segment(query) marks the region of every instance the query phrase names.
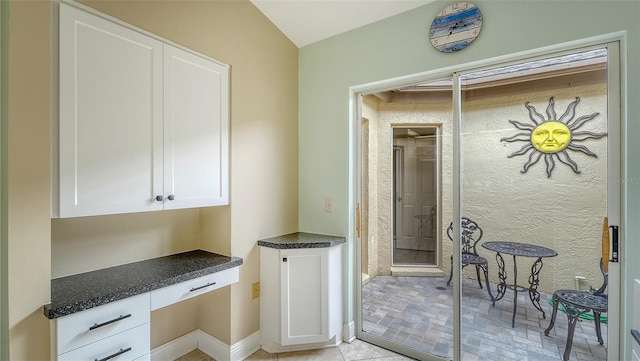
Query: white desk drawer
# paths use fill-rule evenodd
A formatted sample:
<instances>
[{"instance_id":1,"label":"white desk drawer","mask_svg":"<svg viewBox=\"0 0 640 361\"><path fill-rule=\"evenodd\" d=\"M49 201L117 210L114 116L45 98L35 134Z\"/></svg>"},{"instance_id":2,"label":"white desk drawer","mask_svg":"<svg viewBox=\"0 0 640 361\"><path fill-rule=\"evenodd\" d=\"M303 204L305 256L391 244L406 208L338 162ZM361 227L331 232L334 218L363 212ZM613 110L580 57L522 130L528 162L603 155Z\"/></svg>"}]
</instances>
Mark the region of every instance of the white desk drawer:
<instances>
[{"instance_id":1,"label":"white desk drawer","mask_svg":"<svg viewBox=\"0 0 640 361\"><path fill-rule=\"evenodd\" d=\"M59 355L140 325L149 323L150 317L150 297L149 292L117 301L59 318L56 322L57 336L57 351Z\"/></svg>"},{"instance_id":2,"label":"white desk drawer","mask_svg":"<svg viewBox=\"0 0 640 361\"><path fill-rule=\"evenodd\" d=\"M239 267L234 267L229 269L204 276L170 286L151 291L151 310L155 310L186 299L229 285L239 281Z\"/></svg>"},{"instance_id":3,"label":"white desk drawer","mask_svg":"<svg viewBox=\"0 0 640 361\"><path fill-rule=\"evenodd\" d=\"M149 322L132 329L125 331L58 356L58 361L93 361L97 360L128 361L135 360L150 353L150 335Z\"/></svg>"}]
</instances>

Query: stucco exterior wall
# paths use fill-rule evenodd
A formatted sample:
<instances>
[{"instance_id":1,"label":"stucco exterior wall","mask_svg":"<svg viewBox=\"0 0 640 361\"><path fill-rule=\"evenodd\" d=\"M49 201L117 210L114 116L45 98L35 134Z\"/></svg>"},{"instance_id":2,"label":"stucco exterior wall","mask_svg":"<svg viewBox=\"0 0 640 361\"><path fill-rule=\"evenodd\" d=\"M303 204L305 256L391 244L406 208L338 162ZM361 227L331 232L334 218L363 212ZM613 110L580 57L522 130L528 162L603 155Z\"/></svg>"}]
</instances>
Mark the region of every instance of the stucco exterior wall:
<instances>
[{"instance_id":1,"label":"stucco exterior wall","mask_svg":"<svg viewBox=\"0 0 640 361\"><path fill-rule=\"evenodd\" d=\"M555 110L559 117L577 95L582 99L576 108L576 118L597 112L598 116L579 129L606 133L606 87L600 84L536 92L534 91L463 102L462 147L462 214L478 222L485 232L482 241L507 240L536 244L557 250L558 257L544 260L539 290L550 293L559 288L575 288L575 275L586 277L580 287L600 286L602 278L598 265L601 247L602 220L606 215L607 185L606 138L579 142L598 155L597 159L575 151L569 151L570 156L579 166L580 174L575 173L569 167L557 161L551 177L547 177L544 160L540 160L525 173L520 173L529 155L507 158L522 146L523 142L509 143L499 141L521 131L512 126L508 120L530 123L529 114L523 103L529 102L544 115L551 97L555 97ZM445 233L452 218L453 154L451 104L401 104L378 101L378 150L371 160L377 163L377 203L378 274L390 274L391 261L392 217L392 170L391 134L393 125L439 125L441 130L442 214L440 226L442 257L441 269L448 275L452 245ZM491 280L497 282L497 266L494 253L479 246L477 251L489 260ZM526 284L533 259L518 259L519 283ZM511 278L512 266L511 257L505 255L506 266ZM475 270L465 269L465 277L475 277Z\"/></svg>"},{"instance_id":2,"label":"stucco exterior wall","mask_svg":"<svg viewBox=\"0 0 640 361\"><path fill-rule=\"evenodd\" d=\"M529 155L506 158L522 147L522 142L512 143L500 142L499 138L512 136L520 131L507 122L508 118L530 124L524 103L529 102L543 115L551 97L555 97L555 111L560 117L577 95L581 100L576 109L576 117L597 112L601 114L579 129L606 133L607 117L606 88L602 85L588 86L527 93L483 101L470 101L463 106L462 153L463 163L462 190L463 214L472 218L482 225L484 232L483 240L511 240L541 245L558 251L558 257L543 260L544 267L540 275L540 290L548 292L561 288L574 288L576 275L586 276L585 283L600 286L603 280L598 266L601 255L602 222L607 213L607 138L593 139L578 143L586 146L599 157L592 157L580 152L567 150L570 156L577 164L581 173L577 174L567 165L556 162L551 177L547 177L545 164L543 158L525 173L520 172ZM533 259L519 260L519 284L527 284L528 266ZM479 252L490 260L494 259L494 253L481 248ZM504 257L508 271L512 267L510 257Z\"/></svg>"}]
</instances>

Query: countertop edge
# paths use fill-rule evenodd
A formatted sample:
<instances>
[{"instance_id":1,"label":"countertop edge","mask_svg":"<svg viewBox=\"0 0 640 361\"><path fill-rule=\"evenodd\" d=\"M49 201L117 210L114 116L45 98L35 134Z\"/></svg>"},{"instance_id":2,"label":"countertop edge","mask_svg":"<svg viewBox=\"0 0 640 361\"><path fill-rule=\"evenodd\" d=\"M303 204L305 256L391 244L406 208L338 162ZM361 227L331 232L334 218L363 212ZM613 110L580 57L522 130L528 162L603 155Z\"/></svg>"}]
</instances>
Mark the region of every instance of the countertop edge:
<instances>
[{"instance_id":1,"label":"countertop edge","mask_svg":"<svg viewBox=\"0 0 640 361\"><path fill-rule=\"evenodd\" d=\"M224 263L201 269L195 270L172 277L145 284L127 289L125 289L95 297L78 302L52 307L53 302L43 305L43 312L46 317L51 320L117 301L138 295L158 289L171 286L178 283L183 282L210 274L223 271L231 268L238 267L243 264L243 259L238 257L230 257L230 261Z\"/></svg>"},{"instance_id":2,"label":"countertop edge","mask_svg":"<svg viewBox=\"0 0 640 361\"><path fill-rule=\"evenodd\" d=\"M265 241L258 241L258 246L279 249L288 249L321 248L328 248L342 244L347 241L338 242L334 241L330 241L309 243L291 243L287 244L281 243L273 243Z\"/></svg>"},{"instance_id":3,"label":"countertop edge","mask_svg":"<svg viewBox=\"0 0 640 361\"><path fill-rule=\"evenodd\" d=\"M319 234L300 232L296 232L279 236L258 240L256 245L276 249L300 249L323 248L328 248L340 245L346 243L346 237Z\"/></svg>"}]
</instances>

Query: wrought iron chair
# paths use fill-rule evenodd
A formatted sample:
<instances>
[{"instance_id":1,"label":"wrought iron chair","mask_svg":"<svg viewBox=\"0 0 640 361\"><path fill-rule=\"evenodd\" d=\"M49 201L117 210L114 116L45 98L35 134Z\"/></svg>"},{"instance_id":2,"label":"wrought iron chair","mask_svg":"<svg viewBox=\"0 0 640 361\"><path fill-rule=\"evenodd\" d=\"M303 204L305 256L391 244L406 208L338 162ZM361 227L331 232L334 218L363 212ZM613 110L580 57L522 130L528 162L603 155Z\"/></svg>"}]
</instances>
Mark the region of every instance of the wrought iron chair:
<instances>
[{"instance_id":1,"label":"wrought iron chair","mask_svg":"<svg viewBox=\"0 0 640 361\"><path fill-rule=\"evenodd\" d=\"M477 253L476 247L477 243L482 239L483 232L476 222L466 217L462 217L461 222L461 263L462 269L468 265L474 265L476 269L477 278L480 288L483 289L480 277L480 269L482 269L484 274L486 286L489 291L488 268L488 262L486 258L481 256ZM447 229L447 235L453 242L453 221ZM453 254L451 257L451 265L450 276L446 286L450 285L453 274Z\"/></svg>"},{"instance_id":2,"label":"wrought iron chair","mask_svg":"<svg viewBox=\"0 0 640 361\"><path fill-rule=\"evenodd\" d=\"M553 306L553 310L549 326L544 332L547 337L554 325L558 309L562 306L561 310L566 313L568 321L568 328L567 341L563 357L564 361L569 360L576 324L579 319L589 319L590 313L592 313L599 345L603 345L603 340L601 331L602 313L606 313L608 308L608 298L605 292L608 282L608 276L602 258L600 260L600 269L603 275L604 280L601 287L597 289L590 287L589 291L569 290L558 290L554 292L551 302Z\"/></svg>"}]
</instances>

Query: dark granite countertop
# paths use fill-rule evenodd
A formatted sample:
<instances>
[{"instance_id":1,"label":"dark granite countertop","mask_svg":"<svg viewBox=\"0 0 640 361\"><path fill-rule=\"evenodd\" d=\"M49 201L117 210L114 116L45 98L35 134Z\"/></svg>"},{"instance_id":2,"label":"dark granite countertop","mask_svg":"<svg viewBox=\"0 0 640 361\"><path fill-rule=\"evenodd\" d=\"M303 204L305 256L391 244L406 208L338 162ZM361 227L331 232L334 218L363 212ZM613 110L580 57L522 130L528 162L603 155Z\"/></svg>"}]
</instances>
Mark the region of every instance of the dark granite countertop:
<instances>
[{"instance_id":1,"label":"dark granite countertop","mask_svg":"<svg viewBox=\"0 0 640 361\"><path fill-rule=\"evenodd\" d=\"M256 243L261 246L279 249L315 248L326 248L331 247L345 243L346 241L345 237L334 236L309 233L298 232L261 240Z\"/></svg>"},{"instance_id":2,"label":"dark granite countertop","mask_svg":"<svg viewBox=\"0 0 640 361\"><path fill-rule=\"evenodd\" d=\"M229 257L201 250L195 250L181 253L127 264L69 276L53 279L51 283L51 303L44 306L44 313L47 318L53 319L105 304L206 275L242 265L244 261L238 257Z\"/></svg>"}]
</instances>

